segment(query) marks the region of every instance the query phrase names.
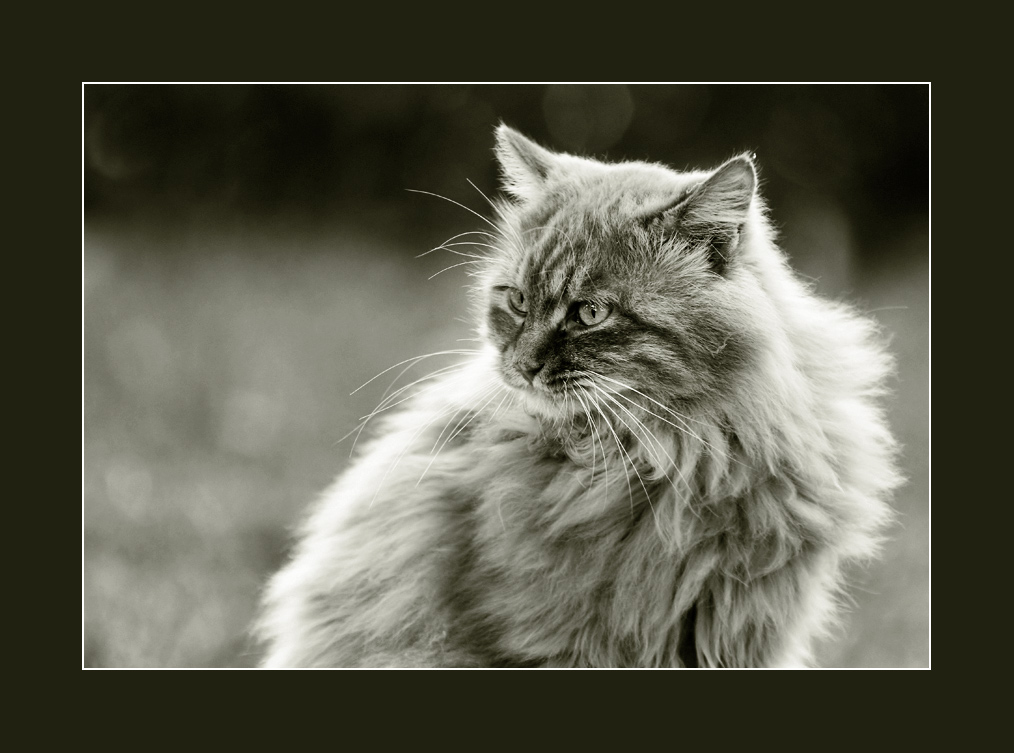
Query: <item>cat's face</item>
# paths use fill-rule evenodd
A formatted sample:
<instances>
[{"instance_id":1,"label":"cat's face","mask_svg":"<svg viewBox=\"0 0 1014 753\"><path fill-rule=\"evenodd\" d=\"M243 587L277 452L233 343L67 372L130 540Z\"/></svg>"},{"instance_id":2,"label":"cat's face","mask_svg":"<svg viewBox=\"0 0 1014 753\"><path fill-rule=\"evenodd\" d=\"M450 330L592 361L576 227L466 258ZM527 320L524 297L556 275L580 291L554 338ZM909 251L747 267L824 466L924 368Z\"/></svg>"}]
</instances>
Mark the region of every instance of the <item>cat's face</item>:
<instances>
[{"instance_id":1,"label":"cat's face","mask_svg":"<svg viewBox=\"0 0 1014 753\"><path fill-rule=\"evenodd\" d=\"M751 329L749 308L741 304L745 271L737 269L735 256L743 236L754 189L754 174L749 159L734 160L713 174L681 174L643 163L611 165L548 152L503 126L498 133L498 151L507 181L516 201L502 208L499 235L485 280L485 337L498 351L502 380L548 412L580 412L589 400L609 399L600 393L633 390L669 405L695 403L719 397L750 357Z\"/></svg>"}]
</instances>

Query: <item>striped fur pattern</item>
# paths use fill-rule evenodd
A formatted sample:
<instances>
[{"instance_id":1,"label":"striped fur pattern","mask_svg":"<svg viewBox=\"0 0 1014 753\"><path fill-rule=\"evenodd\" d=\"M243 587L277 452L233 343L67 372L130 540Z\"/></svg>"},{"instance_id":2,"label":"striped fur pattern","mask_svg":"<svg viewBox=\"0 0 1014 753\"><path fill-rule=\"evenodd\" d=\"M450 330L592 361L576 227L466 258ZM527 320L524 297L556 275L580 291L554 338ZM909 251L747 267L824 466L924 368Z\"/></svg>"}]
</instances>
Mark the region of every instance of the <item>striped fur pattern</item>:
<instances>
[{"instance_id":1,"label":"striped fur pattern","mask_svg":"<svg viewBox=\"0 0 1014 753\"><path fill-rule=\"evenodd\" d=\"M385 401L383 428L313 509L291 560L270 582L258 631L267 644L266 666L764 667L807 666L815 639L832 626L843 592L843 566L874 556L890 514L887 500L898 483L894 443L878 403L891 364L873 323L846 306L819 300L793 275L773 241L750 156L736 157L714 171L681 173L641 162L612 164L546 150L504 125L497 131L497 151L508 196L497 205L494 226L459 239L475 270L474 294L481 348Z\"/></svg>"}]
</instances>

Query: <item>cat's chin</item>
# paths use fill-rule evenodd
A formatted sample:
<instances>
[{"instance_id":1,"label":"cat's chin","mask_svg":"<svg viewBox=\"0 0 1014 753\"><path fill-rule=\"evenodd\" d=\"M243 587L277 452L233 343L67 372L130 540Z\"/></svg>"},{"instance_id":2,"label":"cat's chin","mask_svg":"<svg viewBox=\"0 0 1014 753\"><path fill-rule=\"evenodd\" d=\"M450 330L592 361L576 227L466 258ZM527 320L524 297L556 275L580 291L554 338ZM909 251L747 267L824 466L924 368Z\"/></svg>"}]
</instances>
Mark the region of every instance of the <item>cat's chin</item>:
<instances>
[{"instance_id":1,"label":"cat's chin","mask_svg":"<svg viewBox=\"0 0 1014 753\"><path fill-rule=\"evenodd\" d=\"M554 422L566 421L574 418L580 407L572 401L565 400L562 392L554 391L535 385L519 386L504 378L504 383L516 397L515 401L524 410L532 416Z\"/></svg>"}]
</instances>

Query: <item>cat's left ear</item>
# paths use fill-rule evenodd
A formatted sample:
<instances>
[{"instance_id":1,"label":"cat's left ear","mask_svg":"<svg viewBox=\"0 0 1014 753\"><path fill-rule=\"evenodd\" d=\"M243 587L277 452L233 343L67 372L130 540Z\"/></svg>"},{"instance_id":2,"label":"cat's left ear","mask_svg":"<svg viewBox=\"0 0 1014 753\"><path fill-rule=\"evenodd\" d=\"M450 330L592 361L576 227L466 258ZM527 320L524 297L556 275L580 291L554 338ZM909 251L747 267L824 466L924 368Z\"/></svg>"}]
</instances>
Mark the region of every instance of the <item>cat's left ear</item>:
<instances>
[{"instance_id":1,"label":"cat's left ear","mask_svg":"<svg viewBox=\"0 0 1014 753\"><path fill-rule=\"evenodd\" d=\"M722 274L738 248L745 223L755 196L757 181L752 154L744 154L730 160L694 188L674 206L666 210L661 219L663 226L669 231L683 234L698 243L706 244L714 270Z\"/></svg>"},{"instance_id":2,"label":"cat's left ear","mask_svg":"<svg viewBox=\"0 0 1014 753\"><path fill-rule=\"evenodd\" d=\"M496 154L501 167L505 190L523 201L534 199L541 195L544 187L558 160L555 154L537 144L505 124L501 124L496 131Z\"/></svg>"}]
</instances>

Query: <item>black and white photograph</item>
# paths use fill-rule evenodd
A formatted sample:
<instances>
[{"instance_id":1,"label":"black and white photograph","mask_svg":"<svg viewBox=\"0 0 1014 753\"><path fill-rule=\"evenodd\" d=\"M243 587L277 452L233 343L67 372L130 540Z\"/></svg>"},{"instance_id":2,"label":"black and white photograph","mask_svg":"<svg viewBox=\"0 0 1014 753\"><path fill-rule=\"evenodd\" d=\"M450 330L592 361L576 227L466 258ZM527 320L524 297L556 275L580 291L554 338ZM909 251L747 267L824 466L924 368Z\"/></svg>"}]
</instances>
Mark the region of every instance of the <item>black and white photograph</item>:
<instances>
[{"instance_id":1,"label":"black and white photograph","mask_svg":"<svg viewBox=\"0 0 1014 753\"><path fill-rule=\"evenodd\" d=\"M930 669L930 83L186 83L84 82L82 86L82 667L90 669L706 669Z\"/></svg>"}]
</instances>

